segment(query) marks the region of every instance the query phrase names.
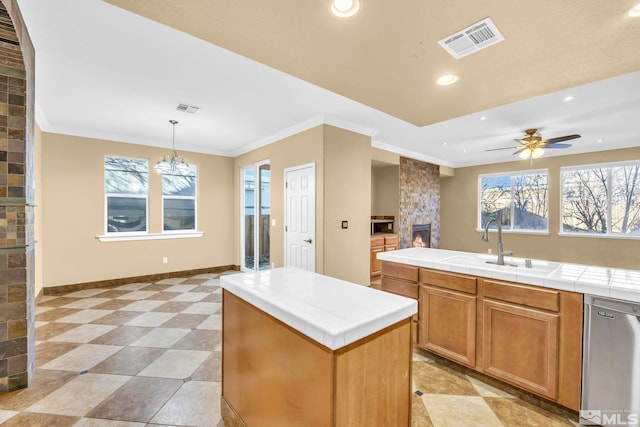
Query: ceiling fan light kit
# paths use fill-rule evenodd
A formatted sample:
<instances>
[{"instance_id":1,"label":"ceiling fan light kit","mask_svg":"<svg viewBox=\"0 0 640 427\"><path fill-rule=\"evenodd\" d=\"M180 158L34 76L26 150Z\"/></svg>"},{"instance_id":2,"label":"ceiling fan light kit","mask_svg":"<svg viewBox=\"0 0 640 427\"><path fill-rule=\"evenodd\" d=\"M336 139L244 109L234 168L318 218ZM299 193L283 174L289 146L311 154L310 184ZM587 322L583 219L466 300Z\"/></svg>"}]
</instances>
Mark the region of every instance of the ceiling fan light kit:
<instances>
[{"instance_id":1,"label":"ceiling fan light kit","mask_svg":"<svg viewBox=\"0 0 640 427\"><path fill-rule=\"evenodd\" d=\"M561 142L579 138L582 136L577 134L567 135L559 137L547 139L543 139L536 128L526 129L525 132L526 136L521 139L515 139L515 141L521 144L521 146L513 147L508 147L485 150L486 151L493 151L517 148L517 150L511 154L518 155L522 160L530 159L532 164L533 159L537 159L544 154L546 148L553 149L562 149L571 147L571 144L566 144Z\"/></svg>"}]
</instances>

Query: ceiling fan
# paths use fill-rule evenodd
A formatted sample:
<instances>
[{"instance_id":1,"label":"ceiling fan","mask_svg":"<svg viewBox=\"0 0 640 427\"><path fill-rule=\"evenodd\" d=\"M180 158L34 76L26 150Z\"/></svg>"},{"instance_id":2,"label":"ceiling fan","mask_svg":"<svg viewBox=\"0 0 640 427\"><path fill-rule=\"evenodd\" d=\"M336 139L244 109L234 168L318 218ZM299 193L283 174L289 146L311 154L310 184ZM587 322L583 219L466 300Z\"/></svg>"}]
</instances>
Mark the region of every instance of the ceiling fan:
<instances>
[{"instance_id":1,"label":"ceiling fan","mask_svg":"<svg viewBox=\"0 0 640 427\"><path fill-rule=\"evenodd\" d=\"M525 130L526 137L519 139L514 140L522 145L521 146L490 149L484 151L494 151L508 149L517 149L513 154L517 154L523 159L529 158L533 163L533 159L540 157L544 152L544 148L561 149L571 147L571 144L565 144L561 142L579 138L582 136L577 134L569 135L553 138L545 139L539 134L537 129L534 128Z\"/></svg>"}]
</instances>

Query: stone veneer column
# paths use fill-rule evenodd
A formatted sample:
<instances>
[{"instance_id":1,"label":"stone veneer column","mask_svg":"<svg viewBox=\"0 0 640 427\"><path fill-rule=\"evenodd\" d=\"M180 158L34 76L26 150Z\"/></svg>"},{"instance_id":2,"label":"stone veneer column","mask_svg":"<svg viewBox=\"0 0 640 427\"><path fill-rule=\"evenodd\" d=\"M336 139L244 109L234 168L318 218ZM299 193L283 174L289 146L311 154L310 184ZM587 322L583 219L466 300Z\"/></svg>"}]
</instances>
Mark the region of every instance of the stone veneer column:
<instances>
[{"instance_id":1,"label":"stone veneer column","mask_svg":"<svg viewBox=\"0 0 640 427\"><path fill-rule=\"evenodd\" d=\"M27 387L35 363L34 350L34 251L33 208L34 192L33 131L34 127L33 112L34 101L33 84L33 61L28 61L31 72L27 73L20 42L29 47L29 59L33 58L33 48L23 27L19 12L13 0L4 0L0 7L0 394Z\"/></svg>"},{"instance_id":2,"label":"stone veneer column","mask_svg":"<svg viewBox=\"0 0 640 427\"><path fill-rule=\"evenodd\" d=\"M411 224L431 224L431 247L438 248L439 244L440 177L439 166L412 159L400 157L400 219L399 226L400 248L406 248L411 247Z\"/></svg>"}]
</instances>

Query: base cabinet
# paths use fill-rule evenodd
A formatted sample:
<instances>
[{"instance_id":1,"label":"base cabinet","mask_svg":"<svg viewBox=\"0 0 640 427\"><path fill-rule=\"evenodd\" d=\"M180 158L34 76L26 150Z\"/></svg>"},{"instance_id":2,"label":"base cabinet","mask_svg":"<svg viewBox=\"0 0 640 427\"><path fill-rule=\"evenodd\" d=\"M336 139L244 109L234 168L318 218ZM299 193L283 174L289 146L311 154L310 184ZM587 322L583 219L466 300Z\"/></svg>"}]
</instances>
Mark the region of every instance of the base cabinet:
<instances>
[{"instance_id":1,"label":"base cabinet","mask_svg":"<svg viewBox=\"0 0 640 427\"><path fill-rule=\"evenodd\" d=\"M559 315L516 305L488 300L483 300L483 322L482 345L483 349L482 370L486 373L533 392L554 400L557 396Z\"/></svg>"},{"instance_id":2,"label":"base cabinet","mask_svg":"<svg viewBox=\"0 0 640 427\"><path fill-rule=\"evenodd\" d=\"M381 275L381 261L377 259L377 254L381 252L397 250L398 248L398 235L394 234L377 234L371 236L370 251L370 276L373 277Z\"/></svg>"},{"instance_id":3,"label":"base cabinet","mask_svg":"<svg viewBox=\"0 0 640 427\"><path fill-rule=\"evenodd\" d=\"M573 410L580 410L582 355L582 294L430 269L421 268L417 279L419 299L418 318L418 346L473 369L544 397ZM415 277L410 274L417 267L384 261L382 265L382 289L410 296L414 294L398 290L413 290Z\"/></svg>"}]
</instances>

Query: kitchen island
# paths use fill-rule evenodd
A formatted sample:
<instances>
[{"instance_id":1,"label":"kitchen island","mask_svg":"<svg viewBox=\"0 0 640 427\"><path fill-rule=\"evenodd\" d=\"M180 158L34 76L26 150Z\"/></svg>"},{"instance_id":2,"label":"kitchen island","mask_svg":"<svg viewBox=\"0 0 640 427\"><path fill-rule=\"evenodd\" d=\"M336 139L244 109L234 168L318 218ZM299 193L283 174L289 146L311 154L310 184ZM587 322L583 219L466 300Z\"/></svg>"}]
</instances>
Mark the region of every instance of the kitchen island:
<instances>
[{"instance_id":1,"label":"kitchen island","mask_svg":"<svg viewBox=\"0 0 640 427\"><path fill-rule=\"evenodd\" d=\"M411 360L410 319L417 311L417 304L414 300L298 269L287 267L257 272L225 276L220 279L223 288L222 415L226 426L345 426L356 425L379 426L409 426L411 403Z\"/></svg>"}]
</instances>

